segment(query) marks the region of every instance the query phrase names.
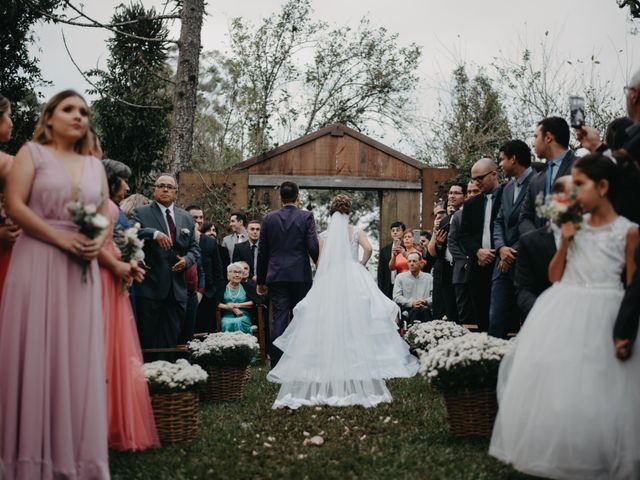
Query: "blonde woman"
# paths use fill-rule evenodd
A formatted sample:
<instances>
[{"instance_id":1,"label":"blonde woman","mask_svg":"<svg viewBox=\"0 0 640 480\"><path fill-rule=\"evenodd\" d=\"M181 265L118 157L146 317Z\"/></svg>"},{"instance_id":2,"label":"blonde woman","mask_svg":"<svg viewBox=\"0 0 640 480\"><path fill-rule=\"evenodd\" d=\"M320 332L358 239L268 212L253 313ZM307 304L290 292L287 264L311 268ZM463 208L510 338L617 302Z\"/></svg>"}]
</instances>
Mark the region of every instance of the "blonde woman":
<instances>
[{"instance_id":1,"label":"blonde woman","mask_svg":"<svg viewBox=\"0 0 640 480\"><path fill-rule=\"evenodd\" d=\"M109 478L103 329L98 266L95 260L109 229L93 240L78 232L67 208L68 203L77 200L97 206L99 212L107 216L108 188L104 170L99 160L82 154L88 143L89 110L86 102L78 93L68 90L55 95L45 106L35 130L33 140L21 148L9 175L6 193L6 212L23 230L14 247L5 285L4 301L0 308L0 455L0 479L56 478L101 479ZM83 267L88 263L88 275L83 279Z\"/></svg>"}]
</instances>

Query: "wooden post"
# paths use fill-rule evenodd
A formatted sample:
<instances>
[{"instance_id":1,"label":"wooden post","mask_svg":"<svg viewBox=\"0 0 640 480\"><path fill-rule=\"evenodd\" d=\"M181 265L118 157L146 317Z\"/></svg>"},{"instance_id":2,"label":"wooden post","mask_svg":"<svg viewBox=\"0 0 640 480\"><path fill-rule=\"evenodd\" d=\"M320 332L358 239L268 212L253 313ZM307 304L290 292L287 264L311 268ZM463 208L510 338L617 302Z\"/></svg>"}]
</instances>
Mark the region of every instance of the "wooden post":
<instances>
[{"instance_id":1,"label":"wooden post","mask_svg":"<svg viewBox=\"0 0 640 480\"><path fill-rule=\"evenodd\" d=\"M439 199L439 191L442 184L455 177L458 173L457 169L451 168L437 168L425 167L422 171L422 230L429 230L432 228L434 219L433 214L433 209L434 205ZM446 196L442 199L446 201Z\"/></svg>"}]
</instances>

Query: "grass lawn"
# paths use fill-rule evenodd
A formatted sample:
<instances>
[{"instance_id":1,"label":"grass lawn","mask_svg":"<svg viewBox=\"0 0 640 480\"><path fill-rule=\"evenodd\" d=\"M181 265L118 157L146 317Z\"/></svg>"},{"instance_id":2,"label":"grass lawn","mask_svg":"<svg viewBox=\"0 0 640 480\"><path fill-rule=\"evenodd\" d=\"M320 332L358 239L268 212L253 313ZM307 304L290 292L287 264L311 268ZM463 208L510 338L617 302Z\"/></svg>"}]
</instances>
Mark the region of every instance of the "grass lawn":
<instances>
[{"instance_id":1,"label":"grass lawn","mask_svg":"<svg viewBox=\"0 0 640 480\"><path fill-rule=\"evenodd\" d=\"M487 455L488 440L457 440L448 435L441 398L430 391L421 377L387 382L395 401L372 409L357 407L345 408L307 407L294 411L270 409L279 387L266 381L264 367L253 368L252 376L245 390L245 399L241 402L205 405L201 410L199 435L194 442L169 445L160 449L137 453L110 452L111 475L115 479L197 479L202 478L347 479L356 478L379 479L519 479L532 478L520 474ZM312 436L321 435L326 442L321 446L304 446L305 432Z\"/></svg>"}]
</instances>

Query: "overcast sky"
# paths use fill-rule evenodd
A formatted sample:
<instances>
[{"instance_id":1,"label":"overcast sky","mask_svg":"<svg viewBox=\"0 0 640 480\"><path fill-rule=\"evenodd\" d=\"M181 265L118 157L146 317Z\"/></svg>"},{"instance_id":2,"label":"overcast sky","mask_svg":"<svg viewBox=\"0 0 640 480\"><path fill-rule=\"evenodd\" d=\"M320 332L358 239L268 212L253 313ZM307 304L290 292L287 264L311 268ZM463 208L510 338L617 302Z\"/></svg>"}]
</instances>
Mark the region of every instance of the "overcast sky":
<instances>
[{"instance_id":1,"label":"overcast sky","mask_svg":"<svg viewBox=\"0 0 640 480\"><path fill-rule=\"evenodd\" d=\"M416 43L424 48L419 73L422 79L420 91L425 110L433 107L443 80L449 77L453 66L462 61L487 67L494 57L503 54L514 57L523 41L533 46L539 42L547 30L554 41L558 57L570 60L595 56L603 63L601 71L619 87L621 106L623 102L622 89L635 69L640 68L640 34L632 35L627 11L618 8L615 0L394 0L323 0L314 2L315 18L337 25L356 25L363 15L368 14L374 26L385 26L391 32L398 32L400 44ZM73 66L63 47L61 29L65 32L71 52L79 66L85 70L104 65L108 54L105 42L109 33L102 30L46 24L36 27L40 64L44 78L53 82L53 86L41 90L46 97L65 88L74 88L84 93L89 86ZM228 46L228 28L232 17L242 17L256 23L263 17L279 10L284 0L237 0L220 2L209 0L202 35L203 50L225 50ZM94 18L107 22L119 0L83 0L85 11ZM162 2L157 0L142 0L143 5L161 8ZM179 21L172 27L172 35L177 38Z\"/></svg>"}]
</instances>

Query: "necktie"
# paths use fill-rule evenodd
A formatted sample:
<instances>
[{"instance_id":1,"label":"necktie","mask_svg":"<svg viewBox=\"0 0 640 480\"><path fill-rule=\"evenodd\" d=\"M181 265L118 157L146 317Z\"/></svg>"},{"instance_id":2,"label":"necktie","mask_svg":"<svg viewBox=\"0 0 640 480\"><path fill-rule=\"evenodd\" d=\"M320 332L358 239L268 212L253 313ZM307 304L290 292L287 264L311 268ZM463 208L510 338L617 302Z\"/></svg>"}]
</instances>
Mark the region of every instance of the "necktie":
<instances>
[{"instance_id":1,"label":"necktie","mask_svg":"<svg viewBox=\"0 0 640 480\"><path fill-rule=\"evenodd\" d=\"M546 202L546 197L550 194L552 186L553 180L553 172L555 165L556 167L555 163L550 163L549 166L547 174L545 189L545 204Z\"/></svg>"},{"instance_id":2,"label":"necktie","mask_svg":"<svg viewBox=\"0 0 640 480\"><path fill-rule=\"evenodd\" d=\"M257 257L256 252L257 246L256 244L252 244L251 246L252 256L253 270L255 273L256 269Z\"/></svg>"},{"instance_id":3,"label":"necktie","mask_svg":"<svg viewBox=\"0 0 640 480\"><path fill-rule=\"evenodd\" d=\"M174 221L168 208L165 211L166 214L166 218L169 229L170 236L173 244L174 243L175 245L176 237L176 227Z\"/></svg>"},{"instance_id":4,"label":"necktie","mask_svg":"<svg viewBox=\"0 0 640 480\"><path fill-rule=\"evenodd\" d=\"M491 248L491 225L492 203L492 194L487 194L486 196L484 217L484 221L482 239L482 248L489 249Z\"/></svg>"}]
</instances>

